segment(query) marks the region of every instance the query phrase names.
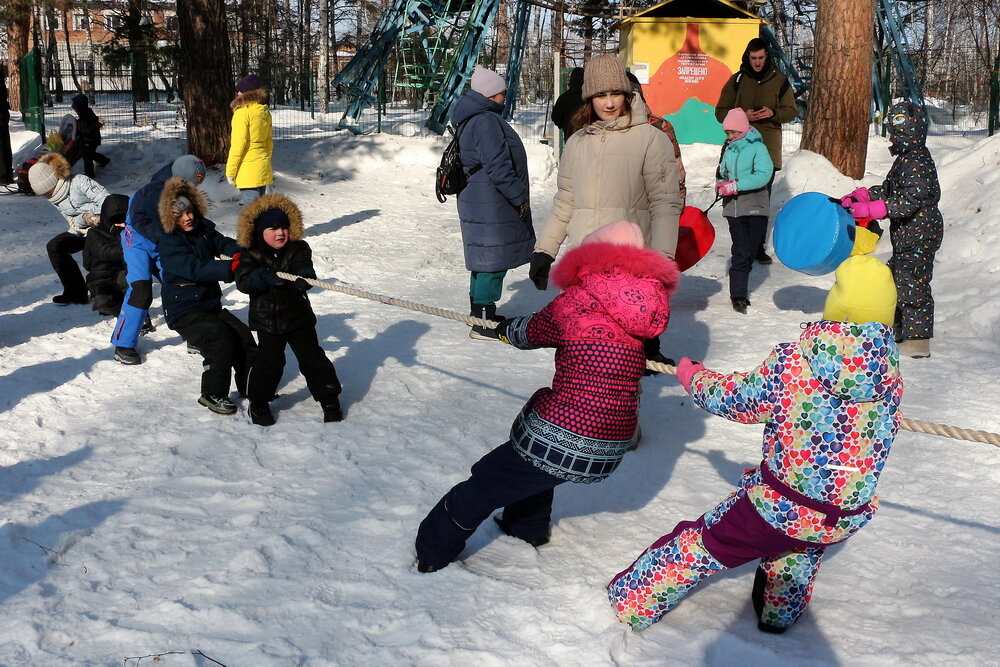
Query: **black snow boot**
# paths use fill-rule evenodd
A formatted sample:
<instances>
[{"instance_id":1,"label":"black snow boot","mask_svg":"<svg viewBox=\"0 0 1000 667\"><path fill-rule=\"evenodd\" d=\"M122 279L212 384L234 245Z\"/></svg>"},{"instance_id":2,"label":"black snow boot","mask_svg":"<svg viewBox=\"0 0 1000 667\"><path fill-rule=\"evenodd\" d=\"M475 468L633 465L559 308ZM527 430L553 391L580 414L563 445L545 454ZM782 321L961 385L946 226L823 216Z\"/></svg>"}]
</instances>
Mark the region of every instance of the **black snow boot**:
<instances>
[{"instance_id":1,"label":"black snow boot","mask_svg":"<svg viewBox=\"0 0 1000 667\"><path fill-rule=\"evenodd\" d=\"M270 426L275 424L276 420L271 411L268 403L263 401L250 401L249 412L253 424L264 426Z\"/></svg>"},{"instance_id":2,"label":"black snow boot","mask_svg":"<svg viewBox=\"0 0 1000 667\"><path fill-rule=\"evenodd\" d=\"M322 405L324 420L323 418L324 423L339 422L343 421L344 415L338 398L335 397L331 400L325 401Z\"/></svg>"},{"instance_id":3,"label":"black snow boot","mask_svg":"<svg viewBox=\"0 0 1000 667\"><path fill-rule=\"evenodd\" d=\"M496 314L496 304L484 305L473 304L470 314L474 317L480 318L492 321L498 321ZM471 339L480 340L499 340L496 329L478 325L473 325L469 335Z\"/></svg>"},{"instance_id":4,"label":"black snow boot","mask_svg":"<svg viewBox=\"0 0 1000 667\"><path fill-rule=\"evenodd\" d=\"M783 634L787 628L772 625L761 620L764 606L764 594L767 578L765 571L759 566L756 571L751 596L752 602L758 621L758 629L763 632L773 634Z\"/></svg>"}]
</instances>

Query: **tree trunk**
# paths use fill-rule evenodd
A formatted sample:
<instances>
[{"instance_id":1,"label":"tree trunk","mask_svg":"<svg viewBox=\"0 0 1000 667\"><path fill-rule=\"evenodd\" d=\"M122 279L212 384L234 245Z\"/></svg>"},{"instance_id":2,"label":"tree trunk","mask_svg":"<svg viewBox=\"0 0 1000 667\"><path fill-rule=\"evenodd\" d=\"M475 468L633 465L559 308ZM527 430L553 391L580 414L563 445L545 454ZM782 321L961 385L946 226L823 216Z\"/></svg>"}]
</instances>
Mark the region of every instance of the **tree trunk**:
<instances>
[{"instance_id":1,"label":"tree trunk","mask_svg":"<svg viewBox=\"0 0 1000 667\"><path fill-rule=\"evenodd\" d=\"M8 90L10 107L12 111L22 111L20 98L21 88L19 69L20 59L27 54L29 45L30 17L28 0L13 0L8 8L8 67L9 77Z\"/></svg>"},{"instance_id":2,"label":"tree trunk","mask_svg":"<svg viewBox=\"0 0 1000 667\"><path fill-rule=\"evenodd\" d=\"M129 0L127 11L124 18L125 30L133 60L132 71L132 91L136 102L149 102L149 62L148 45L144 38L144 33L142 25L142 7L139 0ZM178 7L178 17L180 12Z\"/></svg>"},{"instance_id":3,"label":"tree trunk","mask_svg":"<svg viewBox=\"0 0 1000 667\"><path fill-rule=\"evenodd\" d=\"M187 152L200 157L209 165L226 161L230 124L229 92L233 86L229 38L226 24L224 0L178 0L177 7L179 33L181 49L180 74L183 79L183 94L187 118Z\"/></svg>"},{"instance_id":4,"label":"tree trunk","mask_svg":"<svg viewBox=\"0 0 1000 667\"><path fill-rule=\"evenodd\" d=\"M871 100L871 72L875 0L827 0L818 5L814 63L807 117L800 147L824 156L842 173L854 179L862 178L864 171Z\"/></svg>"}]
</instances>

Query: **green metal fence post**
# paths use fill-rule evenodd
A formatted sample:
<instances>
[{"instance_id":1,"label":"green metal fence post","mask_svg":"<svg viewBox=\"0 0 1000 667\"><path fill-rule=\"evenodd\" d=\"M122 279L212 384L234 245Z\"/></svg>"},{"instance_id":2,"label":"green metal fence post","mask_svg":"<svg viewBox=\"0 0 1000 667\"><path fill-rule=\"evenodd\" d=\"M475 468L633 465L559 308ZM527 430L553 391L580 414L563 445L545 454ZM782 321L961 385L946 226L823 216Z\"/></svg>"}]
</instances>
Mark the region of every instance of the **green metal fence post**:
<instances>
[{"instance_id":1,"label":"green metal fence post","mask_svg":"<svg viewBox=\"0 0 1000 667\"><path fill-rule=\"evenodd\" d=\"M38 132L45 142L44 99L44 90L41 72L41 58L37 47L32 49L19 60L20 90L20 98L23 121L26 129Z\"/></svg>"}]
</instances>

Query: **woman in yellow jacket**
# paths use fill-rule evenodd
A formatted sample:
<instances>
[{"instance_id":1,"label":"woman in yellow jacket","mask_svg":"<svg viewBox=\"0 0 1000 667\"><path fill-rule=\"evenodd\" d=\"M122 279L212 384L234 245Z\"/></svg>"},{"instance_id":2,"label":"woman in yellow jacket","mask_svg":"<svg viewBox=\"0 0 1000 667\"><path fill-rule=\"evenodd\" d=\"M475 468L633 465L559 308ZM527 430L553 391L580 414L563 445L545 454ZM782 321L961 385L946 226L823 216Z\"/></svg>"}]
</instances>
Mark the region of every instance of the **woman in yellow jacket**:
<instances>
[{"instance_id":1,"label":"woman in yellow jacket","mask_svg":"<svg viewBox=\"0 0 1000 667\"><path fill-rule=\"evenodd\" d=\"M271 115L267 106L268 93L258 75L252 74L241 78L236 86L237 94L231 105L233 111L230 148L226 170L227 181L240 190L243 204L248 203L264 195L267 186L273 182L271 159L273 148Z\"/></svg>"}]
</instances>

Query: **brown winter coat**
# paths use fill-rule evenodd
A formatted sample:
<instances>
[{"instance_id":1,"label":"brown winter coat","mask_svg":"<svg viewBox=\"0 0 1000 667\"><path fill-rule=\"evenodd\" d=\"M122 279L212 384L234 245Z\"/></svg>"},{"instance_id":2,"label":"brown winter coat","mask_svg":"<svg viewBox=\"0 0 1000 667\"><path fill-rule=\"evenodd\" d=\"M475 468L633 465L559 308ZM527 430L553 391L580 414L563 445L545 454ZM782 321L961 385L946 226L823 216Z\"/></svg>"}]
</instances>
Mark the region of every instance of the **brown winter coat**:
<instances>
[{"instance_id":1,"label":"brown winter coat","mask_svg":"<svg viewBox=\"0 0 1000 667\"><path fill-rule=\"evenodd\" d=\"M568 239L568 248L576 247L587 234L608 223L624 220L634 222L642 229L646 247L658 250L673 260L676 249L679 218L683 205L679 192L677 168L673 146L666 134L648 124L646 106L637 97L632 100L633 112L610 123L597 121L574 133L567 142L560 164L553 207L536 243L535 250L556 257L562 244Z\"/></svg>"}]
</instances>

